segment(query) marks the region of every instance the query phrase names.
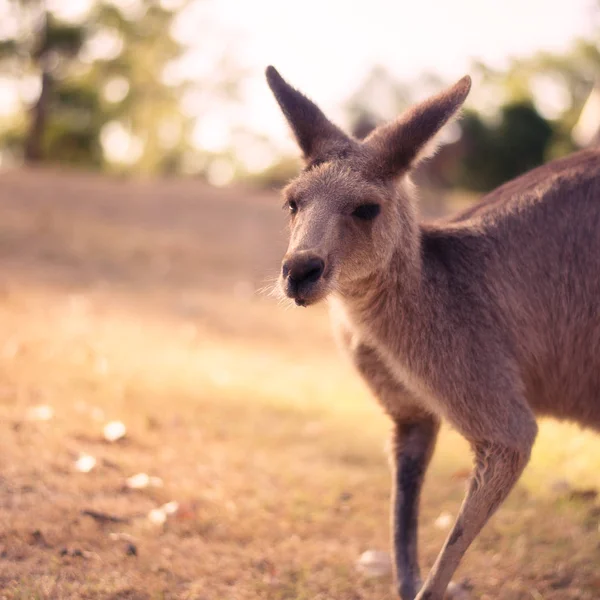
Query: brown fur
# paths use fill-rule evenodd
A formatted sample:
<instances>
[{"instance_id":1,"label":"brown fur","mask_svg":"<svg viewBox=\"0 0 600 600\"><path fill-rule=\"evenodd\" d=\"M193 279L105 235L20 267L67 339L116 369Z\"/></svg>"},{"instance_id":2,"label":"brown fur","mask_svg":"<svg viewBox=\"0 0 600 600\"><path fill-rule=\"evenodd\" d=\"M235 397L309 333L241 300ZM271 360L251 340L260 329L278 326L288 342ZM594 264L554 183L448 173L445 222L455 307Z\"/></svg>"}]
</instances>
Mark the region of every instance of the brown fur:
<instances>
[{"instance_id":1,"label":"brown fur","mask_svg":"<svg viewBox=\"0 0 600 600\"><path fill-rule=\"evenodd\" d=\"M270 68L268 79L301 145L309 168L287 187L284 195L292 202L291 237L281 282L282 291L304 306L327 297L342 346L348 350L357 368L395 424L394 443L394 543L399 595L405 600L441 600L464 552L509 492L527 464L537 430L535 415L548 415L600 429L600 150L587 150L538 168L490 193L479 205L444 221L424 225L417 218L415 193L409 178L411 168L427 154L436 133L458 111L471 86L468 78L406 113L397 122L380 127L363 142L346 137L336 126L324 124L321 111ZM441 419L447 420L471 443L476 457L472 481L455 524L429 576L422 586L419 578L416 535L419 494ZM381 213L369 221L352 216L357 205L379 204ZM300 266L307 261L319 261L324 267L306 279Z\"/></svg>"}]
</instances>

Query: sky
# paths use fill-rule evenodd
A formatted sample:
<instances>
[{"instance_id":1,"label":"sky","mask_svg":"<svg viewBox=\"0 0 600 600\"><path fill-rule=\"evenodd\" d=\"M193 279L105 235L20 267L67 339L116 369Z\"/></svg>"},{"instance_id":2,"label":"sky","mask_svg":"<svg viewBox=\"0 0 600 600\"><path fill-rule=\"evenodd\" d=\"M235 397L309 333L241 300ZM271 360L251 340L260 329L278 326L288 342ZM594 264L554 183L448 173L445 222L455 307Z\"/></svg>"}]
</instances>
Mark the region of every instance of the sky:
<instances>
[{"instance_id":1,"label":"sky","mask_svg":"<svg viewBox=\"0 0 600 600\"><path fill-rule=\"evenodd\" d=\"M467 73L473 59L479 59L492 66L505 66L511 57L527 56L539 50L566 52L575 38L590 35L594 24L591 18L592 0L372 0L357 2L337 0L304 0L300 2L286 2L278 0L203 0L192 5L177 23L176 34L193 47L185 68L200 79L206 71L207 47L227 47L248 70L249 75L245 81L243 111L236 116L251 128L283 143L289 139L289 134L264 81L264 68L272 63L285 78L312 98L333 118L339 117L341 104L359 84L372 65L382 64L401 81L414 79L424 71L436 72L449 82ZM203 109L195 137L199 143L218 149L229 125L223 116ZM206 29L206 22L213 23L212 35L198 35Z\"/></svg>"},{"instance_id":2,"label":"sky","mask_svg":"<svg viewBox=\"0 0 600 600\"><path fill-rule=\"evenodd\" d=\"M459 78L467 70L471 59L476 57L493 64L502 64L510 56L526 55L541 49L560 52L566 49L573 38L590 32L590 0L373 0L359 2L332 0L307 0L292 3L269 0L242 1L238 0L205 0L206 6L196 5L200 14L206 11L225 28L239 32L239 50L246 64L259 70L272 63L299 85L316 89L326 102L335 103L373 63L384 64L400 77L412 77L424 70L435 70L450 78ZM190 31L196 30L193 17L187 16L187 25Z\"/></svg>"},{"instance_id":3,"label":"sky","mask_svg":"<svg viewBox=\"0 0 600 600\"><path fill-rule=\"evenodd\" d=\"M591 17L594 0L306 0L297 3L279 0L192 0L175 23L173 34L190 48L179 68L180 74L202 83L212 81L218 74L220 61L228 54L245 72L242 85L242 102L235 107L220 103L204 104L196 93L182 98L183 110L198 118L192 136L198 146L216 151L227 146L231 131L240 125L268 138L280 149L294 150L286 125L265 83L264 68L272 63L285 78L312 98L335 120L341 121L341 107L373 65L382 65L400 81L412 81L422 72L435 72L450 83L468 72L473 58L501 68L512 57L527 56L541 50L560 53L566 51L576 38L589 36L596 24ZM48 0L49 6L63 17L77 19L88 9L92 0ZM249 148L245 160L258 171L270 159L255 148ZM15 103L0 75L0 113ZM117 5L126 6L134 18L139 0L113 0ZM160 0L168 5L178 6L183 0ZM477 84L475 80L472 97L476 98Z\"/></svg>"}]
</instances>

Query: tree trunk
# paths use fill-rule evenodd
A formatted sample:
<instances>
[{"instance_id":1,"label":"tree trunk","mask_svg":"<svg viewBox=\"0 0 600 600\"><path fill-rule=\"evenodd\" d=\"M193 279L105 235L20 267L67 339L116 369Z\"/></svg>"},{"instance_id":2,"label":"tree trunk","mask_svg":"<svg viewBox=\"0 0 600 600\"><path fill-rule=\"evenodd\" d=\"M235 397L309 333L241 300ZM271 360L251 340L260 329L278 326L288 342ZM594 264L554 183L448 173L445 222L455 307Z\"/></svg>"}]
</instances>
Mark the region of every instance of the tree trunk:
<instances>
[{"instance_id":1,"label":"tree trunk","mask_svg":"<svg viewBox=\"0 0 600 600\"><path fill-rule=\"evenodd\" d=\"M42 76L42 80L41 91L37 101L31 110L31 116L30 125L25 144L24 158L26 163L40 163L43 159L43 140L47 122L48 111L52 85L52 75L47 71L43 69Z\"/></svg>"}]
</instances>

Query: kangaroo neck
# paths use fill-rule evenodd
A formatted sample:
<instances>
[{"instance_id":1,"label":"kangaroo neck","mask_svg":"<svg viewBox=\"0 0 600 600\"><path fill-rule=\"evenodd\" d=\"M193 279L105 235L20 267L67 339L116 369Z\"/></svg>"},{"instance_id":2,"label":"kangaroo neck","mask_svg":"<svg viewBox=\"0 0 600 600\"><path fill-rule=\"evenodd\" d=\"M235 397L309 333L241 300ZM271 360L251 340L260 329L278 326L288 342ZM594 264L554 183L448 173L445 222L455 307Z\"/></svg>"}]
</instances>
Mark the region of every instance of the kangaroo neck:
<instances>
[{"instance_id":1,"label":"kangaroo neck","mask_svg":"<svg viewBox=\"0 0 600 600\"><path fill-rule=\"evenodd\" d=\"M337 296L337 302L342 305L352 325L378 346L383 345L394 351L398 351L398 337L406 340L412 330L425 326L430 313L427 290L427 281L425 277L420 251L414 257L407 257L403 251L397 251L392 256L389 262L368 276L359 280L355 280L341 289Z\"/></svg>"}]
</instances>

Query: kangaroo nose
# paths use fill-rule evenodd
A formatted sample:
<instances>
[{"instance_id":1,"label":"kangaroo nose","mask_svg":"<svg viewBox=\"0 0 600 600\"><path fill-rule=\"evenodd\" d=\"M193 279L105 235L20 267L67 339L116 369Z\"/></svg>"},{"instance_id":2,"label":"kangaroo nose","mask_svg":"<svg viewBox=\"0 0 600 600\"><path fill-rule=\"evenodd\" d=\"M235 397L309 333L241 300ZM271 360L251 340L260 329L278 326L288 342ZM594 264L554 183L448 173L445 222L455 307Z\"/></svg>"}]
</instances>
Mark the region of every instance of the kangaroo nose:
<instances>
[{"instance_id":1,"label":"kangaroo nose","mask_svg":"<svg viewBox=\"0 0 600 600\"><path fill-rule=\"evenodd\" d=\"M324 262L321 258L314 256L310 257L302 256L297 256L289 259L285 260L282 266L282 273L285 279L287 277L297 285L316 282L321 276L324 270Z\"/></svg>"}]
</instances>

